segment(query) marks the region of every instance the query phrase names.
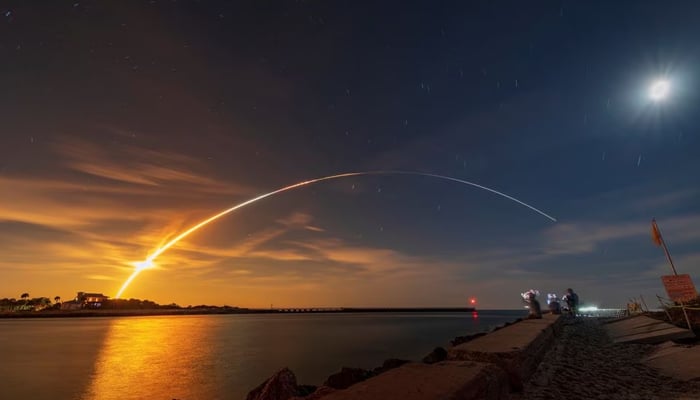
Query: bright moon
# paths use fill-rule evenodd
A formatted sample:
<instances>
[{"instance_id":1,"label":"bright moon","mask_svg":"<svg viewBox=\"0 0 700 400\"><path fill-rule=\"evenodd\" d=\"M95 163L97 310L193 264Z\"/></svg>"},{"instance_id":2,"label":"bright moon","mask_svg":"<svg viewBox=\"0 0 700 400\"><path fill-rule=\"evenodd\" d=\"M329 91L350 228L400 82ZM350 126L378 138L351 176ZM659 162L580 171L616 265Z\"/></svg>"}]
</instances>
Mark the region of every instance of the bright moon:
<instances>
[{"instance_id":1,"label":"bright moon","mask_svg":"<svg viewBox=\"0 0 700 400\"><path fill-rule=\"evenodd\" d=\"M663 100L667 97L669 92L670 86L669 82L665 80L658 80L653 83L650 88L649 93L650 98L655 101L659 101Z\"/></svg>"}]
</instances>

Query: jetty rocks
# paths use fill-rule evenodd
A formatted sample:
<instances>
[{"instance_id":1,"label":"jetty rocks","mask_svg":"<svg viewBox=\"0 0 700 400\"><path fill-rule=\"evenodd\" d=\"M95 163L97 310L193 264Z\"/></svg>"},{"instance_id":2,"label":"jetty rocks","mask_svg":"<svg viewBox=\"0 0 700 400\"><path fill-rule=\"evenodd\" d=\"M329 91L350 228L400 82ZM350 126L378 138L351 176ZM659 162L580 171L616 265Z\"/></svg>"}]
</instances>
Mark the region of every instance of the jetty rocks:
<instances>
[{"instance_id":1,"label":"jetty rocks","mask_svg":"<svg viewBox=\"0 0 700 400\"><path fill-rule=\"evenodd\" d=\"M297 384L295 375L289 368L283 368L274 374L260 385L247 394L246 400L270 400L274 399L285 400L300 394L299 388Z\"/></svg>"},{"instance_id":2,"label":"jetty rocks","mask_svg":"<svg viewBox=\"0 0 700 400\"><path fill-rule=\"evenodd\" d=\"M560 330L561 321L559 315L545 315L543 319L524 320L503 326L487 334L456 338L449 350L438 346L420 362L392 359L386 360L382 366L369 370L354 368L342 368L340 372L329 376L322 386L309 394L310 386L304 386L305 390L300 389L292 372L284 368L248 394L247 400L349 400L353 399L372 400L400 400L477 399L496 400L509 399L515 393L522 390L524 382L532 375Z\"/></svg>"},{"instance_id":3,"label":"jetty rocks","mask_svg":"<svg viewBox=\"0 0 700 400\"><path fill-rule=\"evenodd\" d=\"M365 380L375 375L371 371L359 368L353 368L343 367L340 372L334 374L328 377L324 384L326 386L336 389L345 389L355 384Z\"/></svg>"},{"instance_id":4,"label":"jetty rocks","mask_svg":"<svg viewBox=\"0 0 700 400\"><path fill-rule=\"evenodd\" d=\"M278 371L247 395L246 400L317 400L339 389L345 389L355 384L406 364L411 361L399 359L386 359L382 365L371 370L356 368L343 367L340 372L330 375L321 387L309 385L298 385L295 374L288 368L284 368Z\"/></svg>"},{"instance_id":5,"label":"jetty rocks","mask_svg":"<svg viewBox=\"0 0 700 400\"><path fill-rule=\"evenodd\" d=\"M422 359L423 363L429 364L433 364L442 361L446 360L448 355L447 351L441 347L436 347L432 352L427 355Z\"/></svg>"}]
</instances>

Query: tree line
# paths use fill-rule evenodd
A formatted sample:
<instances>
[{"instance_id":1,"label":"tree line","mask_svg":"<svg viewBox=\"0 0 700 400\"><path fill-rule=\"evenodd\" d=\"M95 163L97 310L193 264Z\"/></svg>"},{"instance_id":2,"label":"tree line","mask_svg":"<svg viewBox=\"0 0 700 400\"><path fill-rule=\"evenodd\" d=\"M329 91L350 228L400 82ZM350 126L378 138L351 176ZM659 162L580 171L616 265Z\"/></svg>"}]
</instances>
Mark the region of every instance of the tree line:
<instances>
[{"instance_id":1,"label":"tree line","mask_svg":"<svg viewBox=\"0 0 700 400\"><path fill-rule=\"evenodd\" d=\"M26 292L20 295L19 299L13 298L4 298L0 299L0 311L42 311L61 310L63 303L60 296L54 296L53 303L49 297L37 297L31 298L30 294ZM124 309L178 309L182 307L174 303L165 305L161 305L153 301L137 299L131 299L107 299L97 304L84 304L77 302L71 300L71 305L70 310L86 308L93 309L107 309L111 310Z\"/></svg>"}]
</instances>

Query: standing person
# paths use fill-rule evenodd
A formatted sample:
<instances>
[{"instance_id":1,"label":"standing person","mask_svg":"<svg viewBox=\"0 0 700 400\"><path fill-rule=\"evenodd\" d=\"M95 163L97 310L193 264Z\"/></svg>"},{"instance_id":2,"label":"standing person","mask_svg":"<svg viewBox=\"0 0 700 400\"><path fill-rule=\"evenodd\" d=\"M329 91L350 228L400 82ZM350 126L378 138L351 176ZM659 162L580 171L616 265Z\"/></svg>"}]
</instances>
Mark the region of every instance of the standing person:
<instances>
[{"instance_id":1,"label":"standing person","mask_svg":"<svg viewBox=\"0 0 700 400\"><path fill-rule=\"evenodd\" d=\"M552 314L561 314L561 307L559 301L556 294L548 294L548 305L549 309Z\"/></svg>"},{"instance_id":2,"label":"standing person","mask_svg":"<svg viewBox=\"0 0 700 400\"><path fill-rule=\"evenodd\" d=\"M564 297L565 301L566 301L569 312L572 316L576 316L578 312L579 300L578 295L574 292L572 288L568 288Z\"/></svg>"},{"instance_id":3,"label":"standing person","mask_svg":"<svg viewBox=\"0 0 700 400\"><path fill-rule=\"evenodd\" d=\"M530 293L529 298L530 307L529 318L539 319L543 318L542 317L541 307L539 302L536 298L536 294L534 293Z\"/></svg>"},{"instance_id":4,"label":"standing person","mask_svg":"<svg viewBox=\"0 0 700 400\"><path fill-rule=\"evenodd\" d=\"M532 289L521 294L525 303L528 304L529 313L528 318L531 319L541 319L542 317L541 307L539 302L535 297L540 293L537 291Z\"/></svg>"}]
</instances>

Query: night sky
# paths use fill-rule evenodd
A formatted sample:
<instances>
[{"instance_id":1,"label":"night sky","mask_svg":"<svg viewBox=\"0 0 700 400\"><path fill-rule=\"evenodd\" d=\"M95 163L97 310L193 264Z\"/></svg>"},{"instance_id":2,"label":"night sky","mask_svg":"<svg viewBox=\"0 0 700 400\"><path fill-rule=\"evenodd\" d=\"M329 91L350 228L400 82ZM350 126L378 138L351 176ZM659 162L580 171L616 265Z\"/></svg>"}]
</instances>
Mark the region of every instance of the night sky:
<instances>
[{"instance_id":1,"label":"night sky","mask_svg":"<svg viewBox=\"0 0 700 400\"><path fill-rule=\"evenodd\" d=\"M572 286L585 303L621 307L631 297L665 295L659 276L670 272L662 251L650 241L650 219L656 216L679 272L700 276L700 142L699 137L700 3L635 1L448 2L268 1L160 1L1 1L0 10L0 297L39 296L71 298L79 290L114 295L138 262L170 238L200 220L254 196L302 180L343 172L388 169L420 171L465 179L500 190L559 218L555 223L507 199L464 185L419 176L369 176L331 181L281 194L244 208L197 232L158 258L157 268L143 271L124 295L164 303L254 306L463 306L474 295L482 308L520 308L520 293L531 288L560 294ZM659 77L670 81L669 98L655 102L648 97L649 85Z\"/></svg>"}]
</instances>

